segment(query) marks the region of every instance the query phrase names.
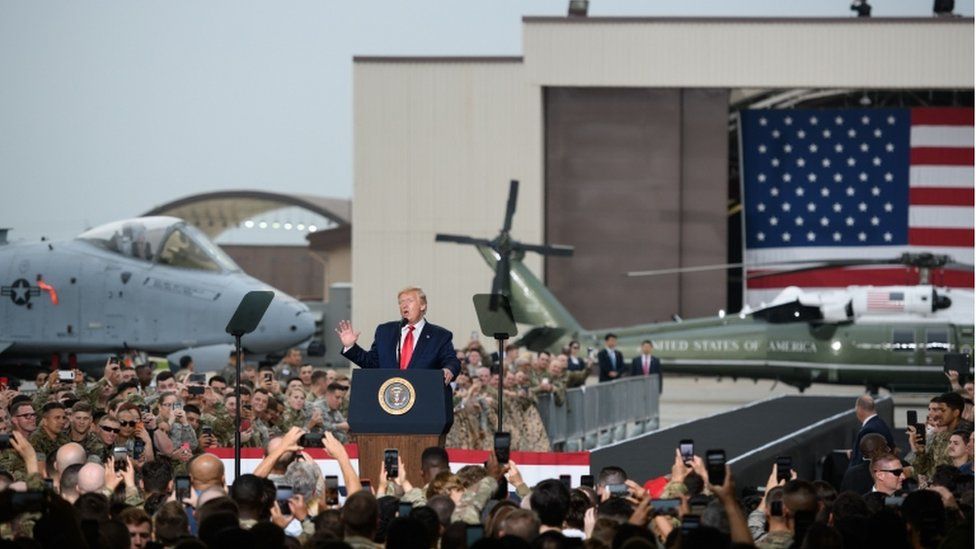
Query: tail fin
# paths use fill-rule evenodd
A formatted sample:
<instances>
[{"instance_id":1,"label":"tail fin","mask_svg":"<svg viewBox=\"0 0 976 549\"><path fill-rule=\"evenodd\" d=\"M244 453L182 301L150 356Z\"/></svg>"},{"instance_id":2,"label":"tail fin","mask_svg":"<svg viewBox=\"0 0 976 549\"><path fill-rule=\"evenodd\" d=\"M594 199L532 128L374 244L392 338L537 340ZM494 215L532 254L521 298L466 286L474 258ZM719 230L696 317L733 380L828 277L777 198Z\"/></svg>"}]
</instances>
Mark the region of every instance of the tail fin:
<instances>
[{"instance_id":1,"label":"tail fin","mask_svg":"<svg viewBox=\"0 0 976 549\"><path fill-rule=\"evenodd\" d=\"M523 263L519 257L512 257L510 264L511 284L511 303L515 320L519 323L538 327L561 328L570 336L574 336L582 331L582 327L571 314L545 286ZM494 269L500 257L490 248L478 246L479 251L489 266Z\"/></svg>"}]
</instances>

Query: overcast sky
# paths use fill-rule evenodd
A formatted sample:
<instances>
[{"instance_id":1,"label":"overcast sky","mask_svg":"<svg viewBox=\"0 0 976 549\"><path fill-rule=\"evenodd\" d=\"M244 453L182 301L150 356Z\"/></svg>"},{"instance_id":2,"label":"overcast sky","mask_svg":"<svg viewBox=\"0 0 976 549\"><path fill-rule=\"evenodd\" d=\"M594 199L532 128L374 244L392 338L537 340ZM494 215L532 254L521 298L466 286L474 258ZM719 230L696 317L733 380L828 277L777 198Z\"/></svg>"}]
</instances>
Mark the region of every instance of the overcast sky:
<instances>
[{"instance_id":1,"label":"overcast sky","mask_svg":"<svg viewBox=\"0 0 976 549\"><path fill-rule=\"evenodd\" d=\"M227 189L263 189L349 198L352 194L352 56L357 55L520 55L522 15L564 15L568 0L380 0L259 2L234 0L144 2L61 0L2 0L0 10L0 227L13 227L12 239L69 238L88 227L140 214L157 205L192 194ZM838 0L590 0L590 15L789 16L851 16L849 2ZM872 0L875 16L930 16L932 0ZM973 16L973 0L956 1L956 13Z\"/></svg>"}]
</instances>

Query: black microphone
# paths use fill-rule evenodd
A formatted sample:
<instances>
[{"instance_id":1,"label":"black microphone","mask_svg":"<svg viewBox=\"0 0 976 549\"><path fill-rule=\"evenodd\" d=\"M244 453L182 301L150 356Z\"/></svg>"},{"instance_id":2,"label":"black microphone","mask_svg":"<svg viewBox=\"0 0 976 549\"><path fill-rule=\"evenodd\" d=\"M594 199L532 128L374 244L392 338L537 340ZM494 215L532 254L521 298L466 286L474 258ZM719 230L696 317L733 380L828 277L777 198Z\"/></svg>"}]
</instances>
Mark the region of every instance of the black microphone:
<instances>
[{"instance_id":1,"label":"black microphone","mask_svg":"<svg viewBox=\"0 0 976 549\"><path fill-rule=\"evenodd\" d=\"M397 340L396 349L396 358L397 364L399 367L401 356L401 335L398 332L396 342ZM399 325L399 330L402 334L402 329L407 325L408 321L406 318L401 318Z\"/></svg>"}]
</instances>

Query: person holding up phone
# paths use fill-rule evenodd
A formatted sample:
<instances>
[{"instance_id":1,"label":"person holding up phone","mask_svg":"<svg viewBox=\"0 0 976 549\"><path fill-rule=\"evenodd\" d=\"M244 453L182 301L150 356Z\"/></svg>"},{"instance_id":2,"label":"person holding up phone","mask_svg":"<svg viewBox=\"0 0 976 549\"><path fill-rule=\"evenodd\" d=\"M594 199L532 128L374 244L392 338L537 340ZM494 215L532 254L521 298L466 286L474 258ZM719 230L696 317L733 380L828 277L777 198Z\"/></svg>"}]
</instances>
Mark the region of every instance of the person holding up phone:
<instances>
[{"instance_id":1,"label":"person holding up phone","mask_svg":"<svg viewBox=\"0 0 976 549\"><path fill-rule=\"evenodd\" d=\"M159 400L159 411L157 421L158 427L154 434L155 443L163 454L178 462L186 463L198 447L198 442L195 430L188 423L183 404L174 393L164 393Z\"/></svg>"}]
</instances>

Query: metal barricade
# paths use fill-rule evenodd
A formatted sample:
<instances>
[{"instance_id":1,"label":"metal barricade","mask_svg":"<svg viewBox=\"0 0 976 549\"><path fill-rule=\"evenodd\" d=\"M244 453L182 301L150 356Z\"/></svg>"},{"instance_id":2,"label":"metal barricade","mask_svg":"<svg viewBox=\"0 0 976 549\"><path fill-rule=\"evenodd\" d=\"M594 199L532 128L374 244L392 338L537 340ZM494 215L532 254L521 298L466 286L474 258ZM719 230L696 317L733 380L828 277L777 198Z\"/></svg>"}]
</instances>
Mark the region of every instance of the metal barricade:
<instances>
[{"instance_id":1,"label":"metal barricade","mask_svg":"<svg viewBox=\"0 0 976 549\"><path fill-rule=\"evenodd\" d=\"M567 390L564 404L558 407L550 394L539 395L538 408L552 445L557 450L580 450L589 449L651 430L656 429L659 423L659 382L657 376L636 376Z\"/></svg>"}]
</instances>

